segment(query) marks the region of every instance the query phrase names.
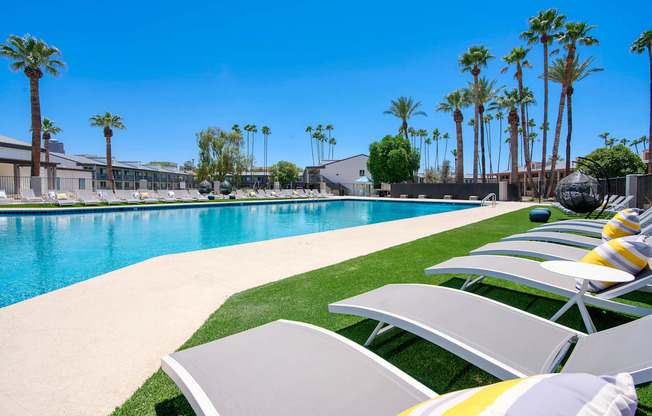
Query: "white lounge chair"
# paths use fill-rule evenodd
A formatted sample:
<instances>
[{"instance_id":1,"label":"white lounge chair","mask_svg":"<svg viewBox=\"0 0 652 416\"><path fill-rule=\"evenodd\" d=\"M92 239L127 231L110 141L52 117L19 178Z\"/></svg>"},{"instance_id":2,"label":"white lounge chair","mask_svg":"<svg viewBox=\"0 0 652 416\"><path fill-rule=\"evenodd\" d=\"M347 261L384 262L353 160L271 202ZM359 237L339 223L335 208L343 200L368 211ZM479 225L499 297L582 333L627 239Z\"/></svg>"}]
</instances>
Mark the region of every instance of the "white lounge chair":
<instances>
[{"instance_id":1,"label":"white lounge chair","mask_svg":"<svg viewBox=\"0 0 652 416\"><path fill-rule=\"evenodd\" d=\"M162 368L181 390L196 414L202 416L236 415L241 416L335 415L350 416L393 416L439 395L376 355L340 335L312 325L291 321L279 320L218 340L174 353L162 358ZM636 413L637 397L632 377L622 373L612 377L598 377L588 374L557 374L533 379L512 382L510 390L504 391L505 385L480 387L451 393L433 401L425 402L425 406L440 406L438 414L452 406L456 414L482 410L492 402L499 403L502 414L527 415L537 414L560 415L572 414L587 409L586 413L632 416ZM423 414L423 407L409 414ZM475 399L482 395L486 403L483 407L482 399ZM471 396L473 403L465 402Z\"/></svg>"},{"instance_id":2,"label":"white lounge chair","mask_svg":"<svg viewBox=\"0 0 652 416\"><path fill-rule=\"evenodd\" d=\"M157 197L155 197L151 195L149 190L145 189L140 189L142 190L138 190L137 194L139 199L147 204L154 204L159 202Z\"/></svg>"},{"instance_id":3,"label":"white lounge chair","mask_svg":"<svg viewBox=\"0 0 652 416\"><path fill-rule=\"evenodd\" d=\"M637 383L652 382L652 315L604 331L587 335L493 300L474 294L440 286L412 284L396 284L387 286L329 305L329 312L359 316L380 321L365 345L370 344L386 324L398 327L436 344L501 379L510 379L552 372L558 367L573 342L578 341L561 371L565 373L581 372L597 375L613 375L623 372L629 372Z\"/></svg>"},{"instance_id":4,"label":"white lounge chair","mask_svg":"<svg viewBox=\"0 0 652 416\"><path fill-rule=\"evenodd\" d=\"M0 189L0 204L12 204L14 201L14 199L7 196L6 190L2 189Z\"/></svg>"},{"instance_id":5,"label":"white lounge chair","mask_svg":"<svg viewBox=\"0 0 652 416\"><path fill-rule=\"evenodd\" d=\"M175 196L181 200L183 202L193 202L195 201L190 195L187 190L183 189L179 189L175 191Z\"/></svg>"},{"instance_id":6,"label":"white lounge chair","mask_svg":"<svg viewBox=\"0 0 652 416\"><path fill-rule=\"evenodd\" d=\"M109 205L115 205L123 203L122 199L116 197L112 190L101 190L103 191L98 191L98 195L100 198L101 202L107 203Z\"/></svg>"},{"instance_id":7,"label":"white lounge chair","mask_svg":"<svg viewBox=\"0 0 652 416\"><path fill-rule=\"evenodd\" d=\"M129 204L137 204L142 202L144 201L141 201L139 196L135 196L133 195L134 191L124 190L116 190L115 192L116 196L120 198L123 202L125 202Z\"/></svg>"},{"instance_id":8,"label":"white lounge chair","mask_svg":"<svg viewBox=\"0 0 652 416\"><path fill-rule=\"evenodd\" d=\"M172 203L179 202L181 201L177 198L168 194L168 191L162 190L158 191L152 191L154 197L159 198L157 199L161 202Z\"/></svg>"},{"instance_id":9,"label":"white lounge chair","mask_svg":"<svg viewBox=\"0 0 652 416\"><path fill-rule=\"evenodd\" d=\"M578 293L575 280L567 276L549 271L542 267L540 262L523 258L494 255L474 255L453 258L425 269L426 275L455 274L469 275L461 290L479 283L486 277L491 277L511 281L571 299ZM652 270L647 266L635 276L635 280L629 282L616 284L598 292L584 294L581 299L586 304L637 316L644 316L652 314L652 308L641 307L614 301L613 299L637 290L648 291L648 284L652 283Z\"/></svg>"},{"instance_id":10,"label":"white lounge chair","mask_svg":"<svg viewBox=\"0 0 652 416\"><path fill-rule=\"evenodd\" d=\"M40 197L36 197L33 190L31 189L19 189L19 194L21 198L24 202L33 203L42 203L44 202L44 198Z\"/></svg>"},{"instance_id":11,"label":"white lounge chair","mask_svg":"<svg viewBox=\"0 0 652 416\"><path fill-rule=\"evenodd\" d=\"M589 250L581 248L552 243L536 241L501 241L499 242L489 243L470 252L469 255L503 255L531 257L546 260L556 260L579 261L589 253Z\"/></svg>"},{"instance_id":12,"label":"white lounge chair","mask_svg":"<svg viewBox=\"0 0 652 416\"><path fill-rule=\"evenodd\" d=\"M84 204L85 206L92 205L97 205L101 202L99 200L93 196L91 192L87 190L77 190L76 195L80 203Z\"/></svg>"},{"instance_id":13,"label":"white lounge chair","mask_svg":"<svg viewBox=\"0 0 652 416\"><path fill-rule=\"evenodd\" d=\"M71 198L69 193L67 192L57 191L55 194L54 200L54 204L60 206L73 206L75 203L75 199Z\"/></svg>"},{"instance_id":14,"label":"white lounge chair","mask_svg":"<svg viewBox=\"0 0 652 416\"><path fill-rule=\"evenodd\" d=\"M197 189L189 189L188 192L191 198L195 199L197 201L208 201L209 199L205 196L199 193Z\"/></svg>"},{"instance_id":15,"label":"white lounge chair","mask_svg":"<svg viewBox=\"0 0 652 416\"><path fill-rule=\"evenodd\" d=\"M543 231L547 231L548 227L556 227L562 225L576 225L587 226L602 229L606 224L610 220L600 219L572 219L570 220L564 220L551 222L543 224L539 226L539 230ZM644 226L652 222L652 208L648 208L647 210L639 214L639 221L642 226Z\"/></svg>"}]
</instances>

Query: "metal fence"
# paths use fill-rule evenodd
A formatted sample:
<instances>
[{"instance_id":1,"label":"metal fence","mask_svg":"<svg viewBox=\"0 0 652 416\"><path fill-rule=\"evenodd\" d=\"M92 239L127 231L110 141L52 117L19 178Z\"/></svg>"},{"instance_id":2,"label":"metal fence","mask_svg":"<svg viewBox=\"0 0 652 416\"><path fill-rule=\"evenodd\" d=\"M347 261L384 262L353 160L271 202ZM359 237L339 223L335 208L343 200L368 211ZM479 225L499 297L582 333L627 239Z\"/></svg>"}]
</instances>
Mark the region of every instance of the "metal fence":
<instances>
[{"instance_id":1,"label":"metal fence","mask_svg":"<svg viewBox=\"0 0 652 416\"><path fill-rule=\"evenodd\" d=\"M637 181L637 191L636 206L639 208L646 209L652 206L652 174L647 174L638 176Z\"/></svg>"},{"instance_id":2,"label":"metal fence","mask_svg":"<svg viewBox=\"0 0 652 416\"><path fill-rule=\"evenodd\" d=\"M391 197L398 198L402 195L407 195L408 198L418 198L419 195L424 195L428 198L443 199L445 195L451 195L452 199L468 200L470 196L477 196L479 200L491 193L499 194L499 183L425 183L421 184L413 183L399 183L397 184L391 184ZM516 194L511 197L518 198L518 189L516 189Z\"/></svg>"},{"instance_id":3,"label":"metal fence","mask_svg":"<svg viewBox=\"0 0 652 416\"><path fill-rule=\"evenodd\" d=\"M616 178L609 178L609 187L611 195L618 195L623 196L627 195L626 184L626 177L618 177ZM603 191L606 195L607 189L607 179L598 179L603 189Z\"/></svg>"},{"instance_id":4,"label":"metal fence","mask_svg":"<svg viewBox=\"0 0 652 416\"><path fill-rule=\"evenodd\" d=\"M41 177L41 189L44 193L48 191L65 191L74 192L78 190L89 190L94 191L110 189L110 182L107 180L94 180L84 177L69 178L57 177ZM31 188L31 177L0 176L0 190L5 190L9 197L19 197L19 190ZM147 181L147 189L154 190L169 190L180 189L180 182L163 182ZM140 188L138 181L122 181L116 180L116 189L121 190L135 190ZM195 181L184 182L185 189L196 189L197 185Z\"/></svg>"}]
</instances>

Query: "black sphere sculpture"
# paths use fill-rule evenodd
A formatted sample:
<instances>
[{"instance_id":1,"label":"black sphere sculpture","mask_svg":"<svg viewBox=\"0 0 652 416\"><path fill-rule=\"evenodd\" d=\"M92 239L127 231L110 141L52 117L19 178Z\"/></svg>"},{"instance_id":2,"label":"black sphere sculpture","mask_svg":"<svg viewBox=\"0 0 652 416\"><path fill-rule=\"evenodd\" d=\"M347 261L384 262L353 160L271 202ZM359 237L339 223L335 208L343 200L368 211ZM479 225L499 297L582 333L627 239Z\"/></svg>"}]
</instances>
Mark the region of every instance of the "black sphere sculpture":
<instances>
[{"instance_id":1,"label":"black sphere sculpture","mask_svg":"<svg viewBox=\"0 0 652 416\"><path fill-rule=\"evenodd\" d=\"M581 171L577 171L562 179L557 185L555 189L555 197L561 205L570 210L579 213L584 213L591 212L602 205L604 195L601 184L596 178Z\"/></svg>"},{"instance_id":2,"label":"black sphere sculpture","mask_svg":"<svg viewBox=\"0 0 652 416\"><path fill-rule=\"evenodd\" d=\"M202 181L201 181L198 186L198 191L202 194L207 194L211 192L212 188L211 183L206 180Z\"/></svg>"},{"instance_id":3,"label":"black sphere sculpture","mask_svg":"<svg viewBox=\"0 0 652 416\"><path fill-rule=\"evenodd\" d=\"M232 188L231 184L227 181L223 181L220 185L219 190L222 195L227 195L231 193L232 189Z\"/></svg>"}]
</instances>

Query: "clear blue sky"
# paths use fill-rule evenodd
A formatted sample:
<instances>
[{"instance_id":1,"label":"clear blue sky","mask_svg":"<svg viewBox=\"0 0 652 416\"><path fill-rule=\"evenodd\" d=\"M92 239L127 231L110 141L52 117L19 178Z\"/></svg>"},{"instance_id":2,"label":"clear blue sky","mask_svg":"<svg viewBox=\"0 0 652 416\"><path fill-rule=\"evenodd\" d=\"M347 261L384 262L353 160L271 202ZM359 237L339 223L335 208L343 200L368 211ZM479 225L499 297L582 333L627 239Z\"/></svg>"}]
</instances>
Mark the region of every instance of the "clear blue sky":
<instances>
[{"instance_id":1,"label":"clear blue sky","mask_svg":"<svg viewBox=\"0 0 652 416\"><path fill-rule=\"evenodd\" d=\"M59 79L46 75L40 82L42 113L64 129L57 138L64 142L67 153L105 154L105 143L100 129L89 127L88 117L108 110L123 117L128 130L114 132L113 153L118 160L163 160L181 163L197 157L195 133L211 125L229 129L234 123L270 126L269 163L288 160L302 166L312 163L305 126L333 124L337 158L368 152L368 144L398 130L400 120L384 113L392 99L404 94L422 102L428 117L414 116L410 125L431 131L436 127L454 137L455 130L451 115L433 111L445 94L464 86L472 78L457 66L458 55L473 44L485 44L496 57L481 73L511 88L516 85L512 72L499 74L505 66L500 59L514 46L522 45L517 36L527 28L527 19L541 9L555 7L572 20L582 20L597 26L592 32L601 45L578 50L582 57L596 56L594 65L606 68L575 85L573 156L586 154L602 143L599 134L607 131L617 138L633 139L647 134L649 119L649 63L646 55L629 54L630 43L649 27L652 7L648 1L601 1L540 2L330 1L313 2L213 1L13 2L4 5L0 20L0 38L29 33L60 49L68 67ZM0 134L29 142L30 113L28 78L7 68L11 62L0 59ZM543 116L543 81L536 78L542 71L542 49L540 44L529 53L533 69L525 69L525 84L534 91L539 104L529 114L539 124ZM465 172L472 171L472 128L465 125L474 113L471 107L464 112ZM560 87L550 84L550 125L555 126ZM257 134L255 156L262 165L262 135ZM536 143L535 159L540 159L540 146ZM503 147L502 168L506 167L506 151ZM498 140L494 139L494 161Z\"/></svg>"}]
</instances>

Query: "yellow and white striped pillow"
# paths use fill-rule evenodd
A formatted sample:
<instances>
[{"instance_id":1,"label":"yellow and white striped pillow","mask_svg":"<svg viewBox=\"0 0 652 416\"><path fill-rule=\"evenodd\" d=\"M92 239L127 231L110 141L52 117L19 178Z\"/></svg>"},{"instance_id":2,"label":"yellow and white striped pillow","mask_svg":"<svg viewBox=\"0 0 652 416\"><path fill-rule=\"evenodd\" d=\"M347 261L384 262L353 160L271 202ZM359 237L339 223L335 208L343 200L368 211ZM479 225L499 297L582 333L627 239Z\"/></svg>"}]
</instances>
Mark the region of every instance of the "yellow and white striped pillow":
<instances>
[{"instance_id":1,"label":"yellow and white striped pillow","mask_svg":"<svg viewBox=\"0 0 652 416\"><path fill-rule=\"evenodd\" d=\"M650 257L651 247L647 244L645 236L628 236L611 240L602 244L589 252L580 262L600 265L617 269L627 272L634 275L643 269L648 263ZM589 284L587 291L592 292L598 292L616 284L617 283L592 281ZM579 289L582 283L582 279L576 279L576 287Z\"/></svg>"},{"instance_id":2,"label":"yellow and white striped pillow","mask_svg":"<svg viewBox=\"0 0 652 416\"><path fill-rule=\"evenodd\" d=\"M605 242L609 241L613 239L632 235L636 235L640 233L640 226L638 213L630 209L625 209L616 214L604 227L602 233L602 240Z\"/></svg>"},{"instance_id":3,"label":"yellow and white striped pillow","mask_svg":"<svg viewBox=\"0 0 652 416\"><path fill-rule=\"evenodd\" d=\"M506 381L487 386L450 393L438 397L422 403L399 414L398 416L512 416L551 415L622 416L635 416L637 404L637 397L633 379L629 374L623 373L613 377L570 373L538 375L526 378Z\"/></svg>"},{"instance_id":4,"label":"yellow and white striped pillow","mask_svg":"<svg viewBox=\"0 0 652 416\"><path fill-rule=\"evenodd\" d=\"M58 193L60 194L56 194L56 198L57 200L62 199L67 199L67 195L64 193Z\"/></svg>"}]
</instances>

